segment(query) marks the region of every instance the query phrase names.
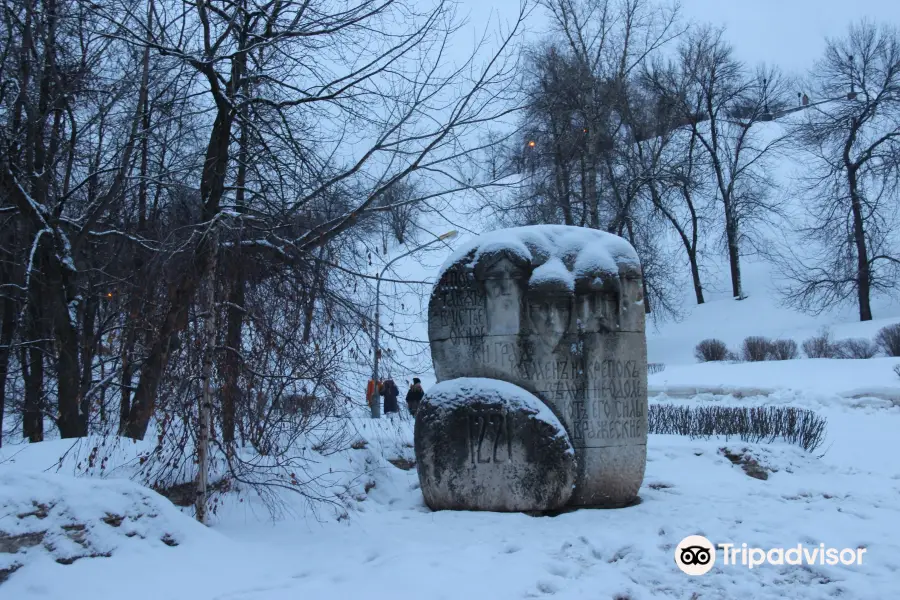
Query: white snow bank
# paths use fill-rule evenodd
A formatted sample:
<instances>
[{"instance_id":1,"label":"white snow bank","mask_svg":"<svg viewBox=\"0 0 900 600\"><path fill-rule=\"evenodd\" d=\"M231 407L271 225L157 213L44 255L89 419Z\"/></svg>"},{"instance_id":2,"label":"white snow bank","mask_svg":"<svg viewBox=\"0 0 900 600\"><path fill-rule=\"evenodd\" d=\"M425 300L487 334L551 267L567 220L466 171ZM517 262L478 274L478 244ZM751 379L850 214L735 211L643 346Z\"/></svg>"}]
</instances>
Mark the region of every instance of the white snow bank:
<instances>
[{"instance_id":1,"label":"white snow bank","mask_svg":"<svg viewBox=\"0 0 900 600\"><path fill-rule=\"evenodd\" d=\"M620 269L640 268L640 261L634 248L624 239L609 233L587 228L557 225L536 225L498 230L475 237L461 243L440 269L438 277L456 263L467 260L473 265L477 263L482 255L504 251L513 253L533 265L540 266L555 258L571 267L574 277L597 275L601 273L619 274ZM551 272L559 272L556 266Z\"/></svg>"},{"instance_id":2,"label":"white snow bank","mask_svg":"<svg viewBox=\"0 0 900 600\"><path fill-rule=\"evenodd\" d=\"M474 395L489 402L502 403L511 410L520 410L531 414L531 418L542 421L556 428L559 437L567 437L566 430L556 416L544 402L526 390L509 382L487 378L463 378L448 380L438 383L428 390L423 401L445 410L451 410L462 405Z\"/></svg>"},{"instance_id":3,"label":"white snow bank","mask_svg":"<svg viewBox=\"0 0 900 600\"><path fill-rule=\"evenodd\" d=\"M142 553L150 549L171 552L171 548L194 539L218 540L219 535L209 530L178 510L171 502L152 491L128 480L79 478L55 474L36 473L7 468L0 471L0 504L4 509L0 517L0 571L13 571L12 578L19 577L15 571L45 568L50 561L66 566L80 559L115 556L122 550L132 549Z\"/></svg>"},{"instance_id":4,"label":"white snow bank","mask_svg":"<svg viewBox=\"0 0 900 600\"><path fill-rule=\"evenodd\" d=\"M900 363L900 358L852 359L801 359L797 360L736 363L711 362L693 365L668 368L663 372L650 375L648 379L648 390L651 394L664 393L670 396L692 395L701 393L743 395L766 395L778 390L793 390L841 396L847 398L873 397L889 400L900 406L900 377L893 371L893 367Z\"/></svg>"}]
</instances>

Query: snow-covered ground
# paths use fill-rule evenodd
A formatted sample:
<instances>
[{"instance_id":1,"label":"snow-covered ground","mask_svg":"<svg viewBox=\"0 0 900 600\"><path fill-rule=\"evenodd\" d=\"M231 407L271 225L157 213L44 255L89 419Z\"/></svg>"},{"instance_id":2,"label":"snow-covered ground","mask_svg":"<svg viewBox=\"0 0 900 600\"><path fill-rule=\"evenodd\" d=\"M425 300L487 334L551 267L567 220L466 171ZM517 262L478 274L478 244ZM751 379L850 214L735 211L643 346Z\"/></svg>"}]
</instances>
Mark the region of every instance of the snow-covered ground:
<instances>
[{"instance_id":1,"label":"snow-covered ground","mask_svg":"<svg viewBox=\"0 0 900 600\"><path fill-rule=\"evenodd\" d=\"M873 336L880 327L900 320L900 306L881 299L874 306L879 321L857 324L851 308L811 317L778 305L769 265L748 259L744 266L745 300L735 301L723 290L727 274L719 261L705 263L708 304L695 308L689 287L684 287L683 320L648 328L649 359L667 364L665 370L650 377L651 402L750 406L781 405L812 409L829 420L825 443L812 454L784 443L751 444L732 439L692 440L674 436L650 435L647 469L639 505L619 510L582 510L551 517L485 513L431 512L423 504L415 469L403 470L413 458L410 420L354 418L350 434L354 447L325 457L309 447L310 471L334 495L314 505L293 492L279 495L282 510L274 522L260 499L243 489L226 494L207 529L151 491L116 478L129 477L146 444L123 444L102 453L109 461L85 469L97 440L7 446L0 450L0 544L0 571L20 565L0 587L0 600L50 599L87 600L127 599L261 600L370 598L374 600L496 598L631 599L753 599L900 598L900 464L896 452L900 423L900 379L891 369L900 359L808 360L745 364L696 364L692 349L699 340L716 336L735 349L748 334L803 340L828 324L836 338ZM675 567L674 550L685 535L702 534L714 542L767 548L805 546L867 549L862 565L764 566L753 568L717 564L707 576L690 578ZM385 282L383 326L406 339L384 337L402 371L395 372L398 385L417 374L428 389L432 384L424 320L430 286ZM436 205L421 224L432 235L458 228L461 237L396 262L384 277L415 282L431 281L449 255L487 225L454 199ZM91 546L112 557L80 558L67 565L56 562L67 551L79 553L78 526L90 533ZM749 476L723 453L751 455L769 474L765 481ZM43 532L51 544L13 545L6 535ZM375 257L372 273L404 249L393 249L388 257ZM134 519L119 528L104 521L111 515ZM52 505L46 516L26 516L34 506ZM86 471L107 481L71 476Z\"/></svg>"},{"instance_id":2,"label":"snow-covered ground","mask_svg":"<svg viewBox=\"0 0 900 600\"><path fill-rule=\"evenodd\" d=\"M651 393L665 393L671 396L691 396L701 393L730 394L743 396L766 395L781 390L791 390L809 397L831 397L835 395L851 399L868 399L879 398L900 405L900 379L892 368L900 363L900 358L879 357L865 360L819 359L739 363L710 363L681 366L650 375L648 384Z\"/></svg>"},{"instance_id":3,"label":"snow-covered ground","mask_svg":"<svg viewBox=\"0 0 900 600\"><path fill-rule=\"evenodd\" d=\"M549 597L579 599L606 598L893 598L900 590L900 466L894 453L900 409L875 406L851 407L835 396L817 408L829 421L827 443L814 455L784 444L758 445L732 440L692 440L671 436L651 436L647 471L639 505L618 511L583 510L552 517L481 513L431 512L423 505L414 470L400 470L384 460L406 452L412 437L410 423L380 423L368 447L332 459L336 468L346 467L348 459L368 467L367 492L353 502L346 520L294 516L272 523L250 502L233 502L220 509L211 532L170 510L153 533L174 535L180 543L175 547L116 537L105 542L115 547L112 558L86 558L65 566L55 563L45 550L37 549L0 589L1 598L118 598L143 599L290 600L297 598L449 599ZM797 545L868 549L862 565L718 567L704 577L690 578L675 567L672 554L680 539L698 533L716 542L770 548ZM32 475L25 487L15 465L5 464L1 492L6 509L0 528L12 517L8 498L26 506L32 498L56 497L81 507L96 501L94 513L140 511L107 498L111 489L134 493L131 487L117 483L86 495L85 481L56 475ZM749 477L720 452L725 446L733 453L749 452L770 473L767 481ZM166 501L145 490L130 501L161 507ZM805 405L802 394L780 396L778 402ZM770 401L766 398L742 398L739 403ZM710 396L699 401L737 402ZM686 402L662 397L655 402Z\"/></svg>"}]
</instances>

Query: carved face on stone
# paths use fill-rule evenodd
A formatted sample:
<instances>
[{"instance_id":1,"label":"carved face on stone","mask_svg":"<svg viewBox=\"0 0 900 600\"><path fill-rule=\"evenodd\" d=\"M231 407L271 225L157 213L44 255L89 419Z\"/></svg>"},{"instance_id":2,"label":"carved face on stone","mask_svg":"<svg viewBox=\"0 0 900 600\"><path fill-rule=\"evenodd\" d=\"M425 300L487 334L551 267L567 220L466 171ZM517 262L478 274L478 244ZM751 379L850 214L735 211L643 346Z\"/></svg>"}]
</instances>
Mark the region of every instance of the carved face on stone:
<instances>
[{"instance_id":1,"label":"carved face on stone","mask_svg":"<svg viewBox=\"0 0 900 600\"><path fill-rule=\"evenodd\" d=\"M621 295L621 281L617 275L603 273L586 276L578 281L575 303L575 313L581 330L588 332L610 333L621 328L619 310Z\"/></svg>"},{"instance_id":2,"label":"carved face on stone","mask_svg":"<svg viewBox=\"0 0 900 600\"><path fill-rule=\"evenodd\" d=\"M576 296L575 303L576 317L580 325L580 330L591 332L609 333L615 329L615 306L614 299L607 296L602 296L595 293L586 293Z\"/></svg>"},{"instance_id":3,"label":"carved face on stone","mask_svg":"<svg viewBox=\"0 0 900 600\"><path fill-rule=\"evenodd\" d=\"M509 259L502 258L483 271L485 293L487 330L487 335L514 335L519 333L521 297L520 286L517 278L519 274L516 266Z\"/></svg>"},{"instance_id":4,"label":"carved face on stone","mask_svg":"<svg viewBox=\"0 0 900 600\"><path fill-rule=\"evenodd\" d=\"M560 295L544 295L538 292L530 293L527 303L528 325L535 342L553 349L558 345L563 336L567 333L571 315L571 297Z\"/></svg>"}]
</instances>

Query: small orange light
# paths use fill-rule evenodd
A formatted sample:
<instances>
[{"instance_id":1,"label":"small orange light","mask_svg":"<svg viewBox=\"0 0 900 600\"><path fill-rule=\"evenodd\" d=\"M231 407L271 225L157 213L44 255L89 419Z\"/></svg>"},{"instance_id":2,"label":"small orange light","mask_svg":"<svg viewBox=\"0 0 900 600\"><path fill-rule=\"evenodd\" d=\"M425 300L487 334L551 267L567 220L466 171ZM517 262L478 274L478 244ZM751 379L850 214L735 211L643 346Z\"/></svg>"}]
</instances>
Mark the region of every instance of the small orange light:
<instances>
[{"instance_id":1,"label":"small orange light","mask_svg":"<svg viewBox=\"0 0 900 600\"><path fill-rule=\"evenodd\" d=\"M107 296L108 298L112 298L113 294L112 293L108 293Z\"/></svg>"},{"instance_id":2,"label":"small orange light","mask_svg":"<svg viewBox=\"0 0 900 600\"><path fill-rule=\"evenodd\" d=\"M535 141L531 140L533 141L529 141L528 144L529 147L535 147Z\"/></svg>"}]
</instances>

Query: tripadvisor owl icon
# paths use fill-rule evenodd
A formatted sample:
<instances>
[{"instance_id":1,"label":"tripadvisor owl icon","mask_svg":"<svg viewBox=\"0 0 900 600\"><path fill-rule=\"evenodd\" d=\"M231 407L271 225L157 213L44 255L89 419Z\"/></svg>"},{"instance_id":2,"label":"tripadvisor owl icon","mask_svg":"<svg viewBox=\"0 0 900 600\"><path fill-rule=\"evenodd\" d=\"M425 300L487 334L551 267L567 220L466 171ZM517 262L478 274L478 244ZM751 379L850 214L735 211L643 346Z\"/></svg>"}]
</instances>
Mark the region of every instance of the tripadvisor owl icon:
<instances>
[{"instance_id":1,"label":"tripadvisor owl icon","mask_svg":"<svg viewBox=\"0 0 900 600\"><path fill-rule=\"evenodd\" d=\"M707 538L697 535L693 535L685 538L679 543L675 550L675 561L678 567L685 573L693 576L702 575L710 571L715 563L715 547Z\"/></svg>"}]
</instances>

